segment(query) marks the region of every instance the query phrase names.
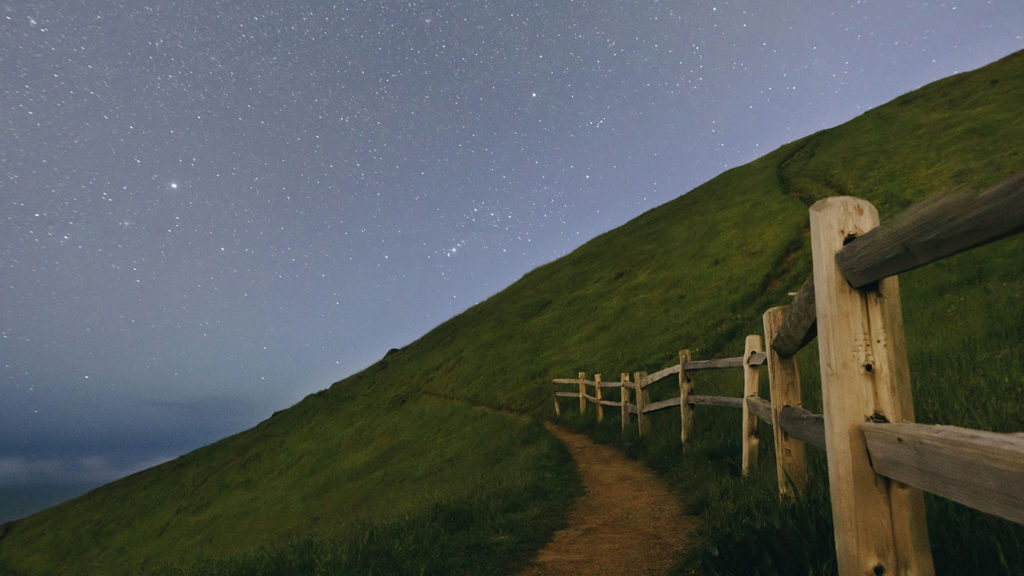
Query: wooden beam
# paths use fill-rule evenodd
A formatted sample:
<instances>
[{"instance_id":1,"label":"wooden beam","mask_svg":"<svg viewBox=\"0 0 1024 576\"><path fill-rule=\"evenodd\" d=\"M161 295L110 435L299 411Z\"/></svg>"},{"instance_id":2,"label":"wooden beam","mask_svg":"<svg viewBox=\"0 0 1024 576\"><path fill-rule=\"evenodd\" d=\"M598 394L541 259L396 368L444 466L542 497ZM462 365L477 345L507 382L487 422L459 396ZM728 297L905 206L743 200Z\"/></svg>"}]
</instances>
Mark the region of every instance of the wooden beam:
<instances>
[{"instance_id":1,"label":"wooden beam","mask_svg":"<svg viewBox=\"0 0 1024 576\"><path fill-rule=\"evenodd\" d=\"M621 430L624 434L630 421L629 414L630 400L629 373L620 373L620 382L621 386L620 390L621 410Z\"/></svg>"},{"instance_id":2,"label":"wooden beam","mask_svg":"<svg viewBox=\"0 0 1024 576\"><path fill-rule=\"evenodd\" d=\"M565 378L561 378L559 379L553 379L552 382L556 384L578 384L579 380L578 378L569 379Z\"/></svg>"},{"instance_id":3,"label":"wooden beam","mask_svg":"<svg viewBox=\"0 0 1024 576\"><path fill-rule=\"evenodd\" d=\"M788 306L786 314L771 344L772 348L783 358L791 357L814 339L816 335L815 290L813 277L804 282L791 305Z\"/></svg>"},{"instance_id":4,"label":"wooden beam","mask_svg":"<svg viewBox=\"0 0 1024 576\"><path fill-rule=\"evenodd\" d=\"M852 288L840 274L835 256L846 243L878 226L877 211L869 202L845 196L822 199L810 207L810 220L819 352L829 479L839 576L869 574L934 575L924 511L923 493L916 489L887 482L872 470L866 444L858 426L867 419L880 416L890 421L914 420L900 312L898 283L895 277L884 279L875 289L862 291Z\"/></svg>"},{"instance_id":5,"label":"wooden beam","mask_svg":"<svg viewBox=\"0 0 1024 576\"><path fill-rule=\"evenodd\" d=\"M661 370L648 376L647 385L651 385L658 381L679 373L680 369L680 365L674 365Z\"/></svg>"},{"instance_id":6,"label":"wooden beam","mask_svg":"<svg viewBox=\"0 0 1024 576\"><path fill-rule=\"evenodd\" d=\"M770 425L772 424L772 419L771 406L770 402L762 398L755 396L748 396L744 399L748 410L754 416L763 422Z\"/></svg>"},{"instance_id":7,"label":"wooden beam","mask_svg":"<svg viewBox=\"0 0 1024 576\"><path fill-rule=\"evenodd\" d=\"M885 424L861 424L875 472L903 483L917 487L976 509L1024 525L1024 434L1003 434L946 426L937 426L907 423Z\"/></svg>"},{"instance_id":8,"label":"wooden beam","mask_svg":"<svg viewBox=\"0 0 1024 576\"><path fill-rule=\"evenodd\" d=\"M681 399L678 397L673 397L668 399L647 404L644 409L645 414L672 407L681 405Z\"/></svg>"},{"instance_id":9,"label":"wooden beam","mask_svg":"<svg viewBox=\"0 0 1024 576\"><path fill-rule=\"evenodd\" d=\"M747 358L746 363L749 366L760 366L766 364L767 358L765 352L756 352Z\"/></svg>"},{"instance_id":10,"label":"wooden beam","mask_svg":"<svg viewBox=\"0 0 1024 576\"><path fill-rule=\"evenodd\" d=\"M680 404L681 431L680 436L681 444L685 446L689 438L692 438L695 430L695 415L693 407L688 403L682 400L689 397L692 393L693 389L693 382L684 368L691 358L689 349L685 349L679 351L679 361L680 371L678 375L679 396L681 400Z\"/></svg>"},{"instance_id":11,"label":"wooden beam","mask_svg":"<svg viewBox=\"0 0 1024 576\"><path fill-rule=\"evenodd\" d=\"M586 410L586 400L585 377L585 372L579 372L578 377L578 385L580 398L579 403L580 415L584 414Z\"/></svg>"},{"instance_id":12,"label":"wooden beam","mask_svg":"<svg viewBox=\"0 0 1024 576\"><path fill-rule=\"evenodd\" d=\"M806 493L807 477L806 450L804 443L790 434L780 422L782 409L786 406L801 407L802 401L798 367L794 356L782 357L774 347L774 343L784 321L788 307L783 306L769 309L763 315L763 324L765 340L765 347L768 353L768 374L770 394L770 413L775 451L777 479L780 498L795 498L797 494ZM822 445L824 440L822 428Z\"/></svg>"},{"instance_id":13,"label":"wooden beam","mask_svg":"<svg viewBox=\"0 0 1024 576\"><path fill-rule=\"evenodd\" d=\"M823 450L826 448L823 415L812 413L800 407L788 406L783 406L779 411L778 427L792 438L811 445Z\"/></svg>"},{"instance_id":14,"label":"wooden beam","mask_svg":"<svg viewBox=\"0 0 1024 576\"><path fill-rule=\"evenodd\" d=\"M638 371L634 375L634 380L637 387L636 400L638 431L638 435L642 437L650 433L650 419L645 413L645 409L650 401L650 393L647 387L647 372Z\"/></svg>"},{"instance_id":15,"label":"wooden beam","mask_svg":"<svg viewBox=\"0 0 1024 576\"><path fill-rule=\"evenodd\" d=\"M579 398L580 396L578 392L555 392L556 397Z\"/></svg>"},{"instance_id":16,"label":"wooden beam","mask_svg":"<svg viewBox=\"0 0 1024 576\"><path fill-rule=\"evenodd\" d=\"M731 358L714 359L706 360L688 361L682 368L687 371L692 371L708 369L733 368L740 368L744 366L744 357L733 357Z\"/></svg>"},{"instance_id":17,"label":"wooden beam","mask_svg":"<svg viewBox=\"0 0 1024 576\"><path fill-rule=\"evenodd\" d=\"M761 337L757 335L749 335L745 338L744 365L744 397L748 400L742 403L742 465L741 469L742 475L749 475L750 470L757 465L759 441L759 425L757 417L750 409L749 399L759 395L759 365L750 365L747 360L754 354L761 352Z\"/></svg>"},{"instance_id":18,"label":"wooden beam","mask_svg":"<svg viewBox=\"0 0 1024 576\"><path fill-rule=\"evenodd\" d=\"M600 403L603 406L607 406L618 407L622 405L622 403L617 401L601 400Z\"/></svg>"},{"instance_id":19,"label":"wooden beam","mask_svg":"<svg viewBox=\"0 0 1024 576\"><path fill-rule=\"evenodd\" d=\"M741 409L744 403L744 399L737 397L708 396L694 395L689 395L686 400L687 403L693 405L704 405L724 407Z\"/></svg>"},{"instance_id":20,"label":"wooden beam","mask_svg":"<svg viewBox=\"0 0 1024 576\"><path fill-rule=\"evenodd\" d=\"M937 194L907 209L884 226L874 229L843 248L835 257L844 278L855 287L863 287L884 278L1020 232L1024 229L1024 172L1020 172L981 194Z\"/></svg>"}]
</instances>

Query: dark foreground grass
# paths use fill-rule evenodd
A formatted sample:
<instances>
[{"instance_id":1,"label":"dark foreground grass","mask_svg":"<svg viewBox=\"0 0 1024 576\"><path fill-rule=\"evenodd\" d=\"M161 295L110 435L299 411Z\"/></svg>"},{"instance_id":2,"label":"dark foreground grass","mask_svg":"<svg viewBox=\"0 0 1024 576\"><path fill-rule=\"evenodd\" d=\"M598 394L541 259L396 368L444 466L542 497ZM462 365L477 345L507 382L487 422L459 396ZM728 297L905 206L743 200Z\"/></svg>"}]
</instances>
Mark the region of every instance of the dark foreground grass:
<instances>
[{"instance_id":1,"label":"dark foreground grass","mask_svg":"<svg viewBox=\"0 0 1024 576\"><path fill-rule=\"evenodd\" d=\"M415 574L432 575L463 574L502 574L514 571L550 538L550 531L537 530L537 518L552 514L545 508L554 494L570 503L574 497L571 479L549 476L547 481L494 498L436 504L418 516L381 525L369 524L353 529L354 537L350 539L315 540L307 538L229 558L199 558L176 567L172 573L184 576L290 576L298 574L322 576L355 574L368 575ZM550 526L558 525L556 516L540 524Z\"/></svg>"},{"instance_id":2,"label":"dark foreground grass","mask_svg":"<svg viewBox=\"0 0 1024 576\"><path fill-rule=\"evenodd\" d=\"M676 362L679 348L689 348L696 359L740 355L745 334L760 333L763 310L786 302L810 273L807 206L819 198L843 193L868 199L878 207L884 222L917 200L950 190L980 191L1024 169L1024 52L987 67L935 83L840 126L789 144L749 165L739 167L524 276L520 281L369 368L246 432L27 519L0 528L0 572L32 574L237 573L498 573L515 569L564 521L576 480L565 450L537 424L492 411L511 411L538 419L552 417L550 379L598 372L611 381L622 371L654 371ZM667 479L689 511L702 517L701 542L677 572L685 574L832 574L835 570L824 463L814 455L809 493L791 505L777 501L769 430L762 426L761 463L748 478L740 477L739 411L701 407L694 442L681 449L678 416L658 415L650 437L621 436L614 410L602 426L572 415L565 420L647 462ZM1024 239L1017 237L905 274L901 282L917 420L1006 432L1024 431ZM1022 574L1024 528L935 499L929 499L929 524L939 573ZM821 409L814 346L799 355L806 408ZM736 374L697 374L696 393L741 395L741 377Z\"/></svg>"}]
</instances>

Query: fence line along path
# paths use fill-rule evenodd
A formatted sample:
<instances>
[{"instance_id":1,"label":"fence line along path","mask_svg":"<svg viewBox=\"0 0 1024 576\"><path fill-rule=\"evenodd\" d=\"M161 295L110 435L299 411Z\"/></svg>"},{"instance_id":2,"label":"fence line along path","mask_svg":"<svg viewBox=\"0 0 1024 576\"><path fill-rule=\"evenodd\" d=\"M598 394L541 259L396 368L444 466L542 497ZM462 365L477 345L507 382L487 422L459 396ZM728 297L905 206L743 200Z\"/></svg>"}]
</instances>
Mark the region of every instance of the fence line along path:
<instances>
[{"instance_id":1,"label":"fence line along path","mask_svg":"<svg viewBox=\"0 0 1024 576\"><path fill-rule=\"evenodd\" d=\"M586 494L577 500L576 507L570 515L568 527L556 533L553 539L522 572L521 576L596 574L664 574L689 546L697 520L683 515L675 498L656 474L638 462L629 460L620 452L612 447L595 444L583 435L573 433L549 424L547 428L568 447L579 468Z\"/></svg>"},{"instance_id":2,"label":"fence line along path","mask_svg":"<svg viewBox=\"0 0 1024 576\"><path fill-rule=\"evenodd\" d=\"M624 431L635 413L639 436L650 432L649 414L679 405L683 446L693 434L694 406L703 405L743 409L741 440L744 474L757 463L759 441L758 420L772 425L780 497L791 498L804 491L807 480L805 454L807 445L826 451L839 575L888 574L931 576L935 572L928 538L923 490L1024 525L1024 433L1002 434L956 427L915 424L897 274L949 256L1024 231L1024 171L981 194L939 195L915 205L882 227L875 207L866 201L845 196L821 199L809 208L813 272L790 306L772 308L763 314L764 348L758 335L747 336L744 357L693 361L686 350L680 351L680 363L652 374L637 371L632 382L624 372L617 383L588 380L582 371L577 379L557 379L555 383L577 385L577 392L555 392L555 411L560 414L559 397L578 398L581 414L589 401L596 404L598 421L603 418L603 406L619 406ZM799 375L793 355L817 338L822 388L823 414L812 414L802 408ZM743 368L744 397L695 396L691 373L709 368ZM678 374L679 396L650 403L649 387ZM770 398L760 398L758 368L766 363ZM603 387L618 387L619 401L603 399Z\"/></svg>"}]
</instances>

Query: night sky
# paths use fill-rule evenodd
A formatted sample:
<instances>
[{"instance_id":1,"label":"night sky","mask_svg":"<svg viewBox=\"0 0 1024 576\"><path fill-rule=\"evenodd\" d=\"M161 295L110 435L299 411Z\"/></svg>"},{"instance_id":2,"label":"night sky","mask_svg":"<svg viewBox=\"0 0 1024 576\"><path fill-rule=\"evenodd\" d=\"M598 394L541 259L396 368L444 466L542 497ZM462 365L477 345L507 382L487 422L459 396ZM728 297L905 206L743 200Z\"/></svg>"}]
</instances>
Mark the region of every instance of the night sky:
<instances>
[{"instance_id":1,"label":"night sky","mask_svg":"<svg viewBox=\"0 0 1024 576\"><path fill-rule=\"evenodd\" d=\"M713 177L807 134L833 126L932 80L976 68L1024 47L1024 4L1019 0L947 2L857 2L439 1L380 2L161 0L0 1L0 520L26 513L14 500L58 486L61 495L160 462L250 426L409 342L540 265Z\"/></svg>"}]
</instances>

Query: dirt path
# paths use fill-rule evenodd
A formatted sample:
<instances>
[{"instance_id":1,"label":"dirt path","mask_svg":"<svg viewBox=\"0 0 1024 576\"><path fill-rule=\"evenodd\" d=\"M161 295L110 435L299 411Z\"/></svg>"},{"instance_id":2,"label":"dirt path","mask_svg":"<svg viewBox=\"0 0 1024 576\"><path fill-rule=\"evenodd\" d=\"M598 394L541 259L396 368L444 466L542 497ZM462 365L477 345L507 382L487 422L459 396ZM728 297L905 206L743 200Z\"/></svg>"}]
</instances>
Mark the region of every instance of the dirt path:
<instances>
[{"instance_id":1,"label":"dirt path","mask_svg":"<svg viewBox=\"0 0 1024 576\"><path fill-rule=\"evenodd\" d=\"M583 435L572 433L549 424L548 429L567 445L578 465L586 491L569 516L570 526L556 533L553 539L532 561L520 576L615 574L647 575L664 574L681 552L689 546L696 523L696 518L682 516L676 499L654 473L639 463L628 459L615 449L593 443Z\"/></svg>"}]
</instances>

